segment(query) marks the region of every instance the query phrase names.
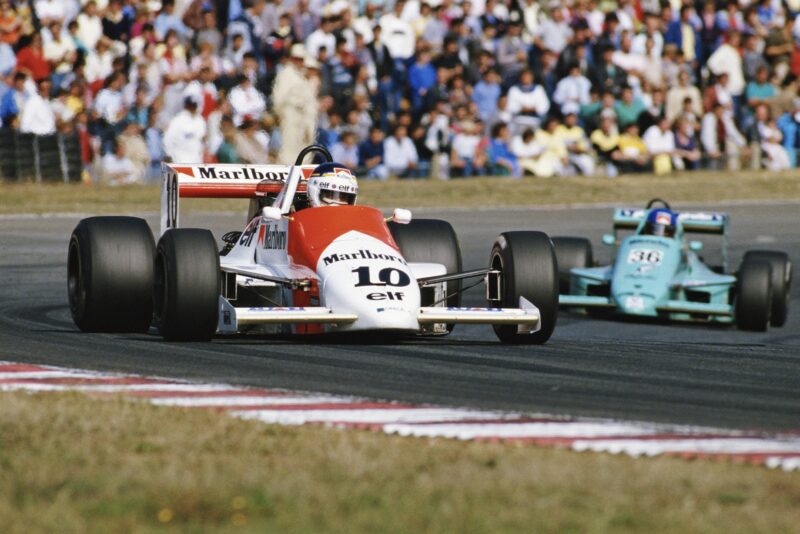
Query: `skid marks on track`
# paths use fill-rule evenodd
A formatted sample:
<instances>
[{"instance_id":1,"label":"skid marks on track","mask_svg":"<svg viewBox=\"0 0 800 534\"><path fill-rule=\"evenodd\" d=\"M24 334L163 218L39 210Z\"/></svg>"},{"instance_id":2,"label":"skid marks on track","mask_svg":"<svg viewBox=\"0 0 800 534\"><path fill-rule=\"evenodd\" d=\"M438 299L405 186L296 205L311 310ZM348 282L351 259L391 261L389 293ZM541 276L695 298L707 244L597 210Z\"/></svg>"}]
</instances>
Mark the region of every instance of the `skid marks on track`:
<instances>
[{"instance_id":1,"label":"skid marks on track","mask_svg":"<svg viewBox=\"0 0 800 534\"><path fill-rule=\"evenodd\" d=\"M399 436L518 443L566 448L576 451L591 451L642 457L668 455L689 458L710 458L757 464L788 471L800 470L800 433L770 434L697 427L660 425L652 423L499 412L473 409L379 401L356 397L278 390L273 390L120 374L0 361L0 391L79 391L95 396L123 395L165 406L215 410L240 418L282 425L324 424L342 428L369 429Z\"/></svg>"}]
</instances>

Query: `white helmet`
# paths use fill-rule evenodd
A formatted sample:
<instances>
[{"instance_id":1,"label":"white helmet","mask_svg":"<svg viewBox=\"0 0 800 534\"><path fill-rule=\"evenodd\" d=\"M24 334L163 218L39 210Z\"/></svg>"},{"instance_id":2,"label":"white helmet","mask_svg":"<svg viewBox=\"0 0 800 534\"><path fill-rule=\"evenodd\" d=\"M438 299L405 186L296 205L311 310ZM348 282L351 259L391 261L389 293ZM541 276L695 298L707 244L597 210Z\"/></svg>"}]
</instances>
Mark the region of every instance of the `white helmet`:
<instances>
[{"instance_id":1,"label":"white helmet","mask_svg":"<svg viewBox=\"0 0 800 534\"><path fill-rule=\"evenodd\" d=\"M348 168L338 163L332 162L318 165L309 177L307 187L307 196L312 207L343 205L355 205L358 192L358 186L356 178Z\"/></svg>"}]
</instances>

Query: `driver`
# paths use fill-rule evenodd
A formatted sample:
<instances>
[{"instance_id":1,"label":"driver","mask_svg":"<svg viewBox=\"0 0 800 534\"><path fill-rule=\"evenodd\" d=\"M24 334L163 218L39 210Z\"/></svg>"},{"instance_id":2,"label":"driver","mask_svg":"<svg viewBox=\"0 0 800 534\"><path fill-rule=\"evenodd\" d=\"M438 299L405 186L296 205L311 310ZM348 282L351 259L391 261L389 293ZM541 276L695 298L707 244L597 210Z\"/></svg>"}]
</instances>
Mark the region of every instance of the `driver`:
<instances>
[{"instance_id":1,"label":"driver","mask_svg":"<svg viewBox=\"0 0 800 534\"><path fill-rule=\"evenodd\" d=\"M677 214L667 209L654 209L649 212L647 220L641 235L648 235L671 238L675 236L676 230Z\"/></svg>"},{"instance_id":2,"label":"driver","mask_svg":"<svg viewBox=\"0 0 800 534\"><path fill-rule=\"evenodd\" d=\"M310 206L314 207L346 205L355 205L358 192L358 186L356 178L346 166L331 161L317 166L309 177L307 187L307 194Z\"/></svg>"}]
</instances>

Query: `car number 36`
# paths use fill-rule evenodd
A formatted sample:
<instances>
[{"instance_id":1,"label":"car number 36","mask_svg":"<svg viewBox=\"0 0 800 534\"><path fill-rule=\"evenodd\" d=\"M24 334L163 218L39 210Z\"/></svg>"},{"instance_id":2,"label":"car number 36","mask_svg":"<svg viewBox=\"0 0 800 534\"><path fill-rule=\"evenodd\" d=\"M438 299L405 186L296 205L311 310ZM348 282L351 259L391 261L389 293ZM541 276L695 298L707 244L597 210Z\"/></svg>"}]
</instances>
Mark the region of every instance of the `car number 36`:
<instances>
[{"instance_id":1,"label":"car number 36","mask_svg":"<svg viewBox=\"0 0 800 534\"><path fill-rule=\"evenodd\" d=\"M627 259L627 263L632 264L640 264L657 265L661 263L663 256L662 250L652 249L635 249L630 251Z\"/></svg>"}]
</instances>

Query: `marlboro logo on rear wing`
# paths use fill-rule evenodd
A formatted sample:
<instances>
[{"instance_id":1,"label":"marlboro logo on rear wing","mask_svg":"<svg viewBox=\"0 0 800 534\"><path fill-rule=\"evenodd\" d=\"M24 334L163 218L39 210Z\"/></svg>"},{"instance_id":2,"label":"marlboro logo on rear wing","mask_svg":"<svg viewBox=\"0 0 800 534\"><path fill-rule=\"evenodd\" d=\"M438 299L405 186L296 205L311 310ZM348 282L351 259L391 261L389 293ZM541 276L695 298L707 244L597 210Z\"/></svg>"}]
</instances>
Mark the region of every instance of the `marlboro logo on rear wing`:
<instances>
[{"instance_id":1,"label":"marlboro logo on rear wing","mask_svg":"<svg viewBox=\"0 0 800 534\"><path fill-rule=\"evenodd\" d=\"M233 198L252 199L258 196L280 193L287 181L291 167L287 165L198 164L171 164L163 163L162 168L161 209L161 233L178 226L180 198ZM304 178L308 177L316 165L305 165L301 167ZM303 179L298 186L298 192L305 192L305 182Z\"/></svg>"}]
</instances>

